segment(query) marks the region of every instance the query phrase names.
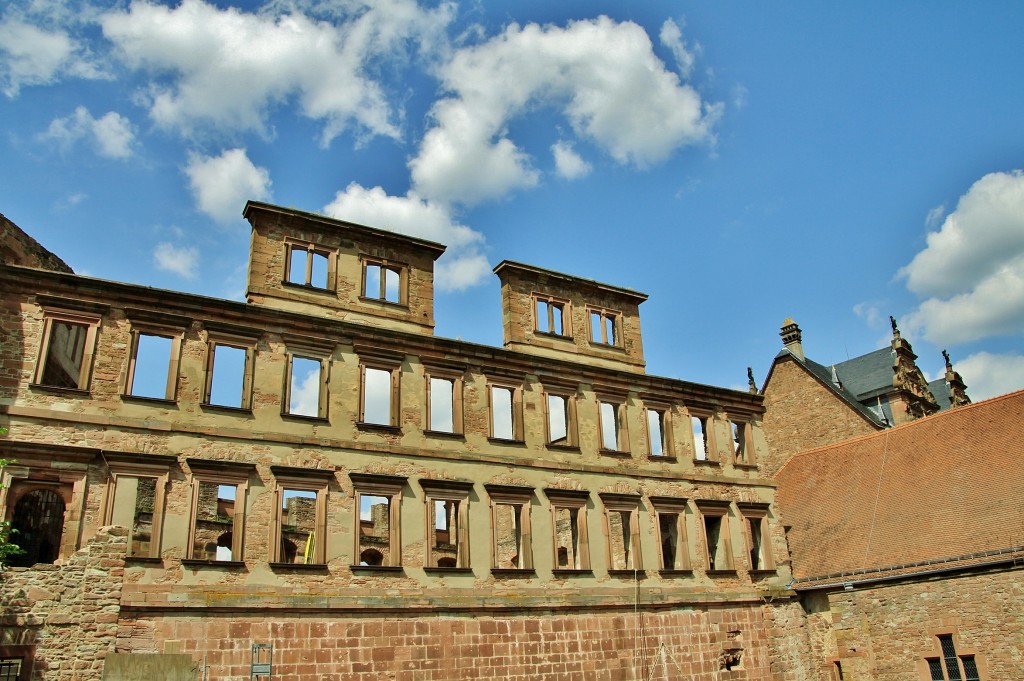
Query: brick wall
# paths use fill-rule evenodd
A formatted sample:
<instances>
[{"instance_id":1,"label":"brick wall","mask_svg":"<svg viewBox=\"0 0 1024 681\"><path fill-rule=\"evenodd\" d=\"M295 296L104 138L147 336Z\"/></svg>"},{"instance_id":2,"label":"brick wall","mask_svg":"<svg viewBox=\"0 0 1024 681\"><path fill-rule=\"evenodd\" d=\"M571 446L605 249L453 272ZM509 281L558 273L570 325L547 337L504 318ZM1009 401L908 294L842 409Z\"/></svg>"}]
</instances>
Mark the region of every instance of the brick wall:
<instances>
[{"instance_id":1,"label":"brick wall","mask_svg":"<svg viewBox=\"0 0 1024 681\"><path fill-rule=\"evenodd\" d=\"M0 643L6 656L15 656L34 649L33 680L80 680L101 679L104 656L112 650L118 630L118 618L128 530L116 527L105 527L83 548L62 564L25 569L8 568L0 581Z\"/></svg>"},{"instance_id":2,"label":"brick wall","mask_svg":"<svg viewBox=\"0 0 1024 681\"><path fill-rule=\"evenodd\" d=\"M72 269L62 260L45 248L6 217L0 214L0 263L6 263L71 273Z\"/></svg>"},{"instance_id":3,"label":"brick wall","mask_svg":"<svg viewBox=\"0 0 1024 681\"><path fill-rule=\"evenodd\" d=\"M794 453L876 432L875 428L851 406L845 403L793 361L782 360L775 365L768 384L764 387L765 407L762 429L768 444L768 454L760 458L761 473L772 477Z\"/></svg>"},{"instance_id":4,"label":"brick wall","mask_svg":"<svg viewBox=\"0 0 1024 681\"><path fill-rule=\"evenodd\" d=\"M636 612L631 611L491 616L486 614L373 617L294 613L256 617L209 613L203 616L170 616L142 619L122 618L118 651L157 652L162 641L209 664L209 677L221 680L248 679L252 643L273 643L274 678L358 680L499 679L509 681L535 681L539 679L684 679L695 681L731 681L806 678L771 674L770 629L759 606Z\"/></svg>"},{"instance_id":5,"label":"brick wall","mask_svg":"<svg viewBox=\"0 0 1024 681\"><path fill-rule=\"evenodd\" d=\"M922 666L926 657L940 657L937 634L952 633L959 654L975 654L982 680L1024 679L1024 570L1019 567L983 574L966 575L834 592L828 595L828 611L811 615L809 619L831 620L830 641L819 641L815 647L820 681L830 680L828 673L836 658L842 663L845 681L921 681L929 678Z\"/></svg>"}]
</instances>

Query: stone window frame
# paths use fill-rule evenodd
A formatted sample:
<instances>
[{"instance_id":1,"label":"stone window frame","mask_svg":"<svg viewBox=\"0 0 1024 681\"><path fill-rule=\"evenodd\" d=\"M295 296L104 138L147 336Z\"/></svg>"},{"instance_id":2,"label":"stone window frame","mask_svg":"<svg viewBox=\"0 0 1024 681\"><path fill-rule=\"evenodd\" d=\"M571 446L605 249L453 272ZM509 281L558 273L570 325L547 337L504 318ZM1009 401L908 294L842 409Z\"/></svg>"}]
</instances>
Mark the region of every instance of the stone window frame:
<instances>
[{"instance_id":1,"label":"stone window frame","mask_svg":"<svg viewBox=\"0 0 1024 681\"><path fill-rule=\"evenodd\" d=\"M408 264L381 257L365 255L360 255L360 265L361 275L358 296L360 300L387 305L403 307L408 307L408 300L409 276L410 268ZM386 298L386 276L384 272L388 270L396 272L399 278L398 301L391 301ZM368 271L370 267L380 267L380 296L366 295L366 288L368 281Z\"/></svg>"},{"instance_id":2,"label":"stone window frame","mask_svg":"<svg viewBox=\"0 0 1024 681\"><path fill-rule=\"evenodd\" d=\"M47 390L77 392L88 395L100 328L106 307L87 303L76 305L76 301L57 300L57 305L40 300L40 305L43 316L43 329L32 387ZM53 339L53 328L56 323L63 323L76 326L85 327L85 336L82 342L82 359L75 387L50 385L43 382Z\"/></svg>"},{"instance_id":3,"label":"stone window frame","mask_svg":"<svg viewBox=\"0 0 1024 681\"><path fill-rule=\"evenodd\" d=\"M731 415L728 419L730 437L732 441L731 453L734 466L756 468L758 464L753 439L753 424L751 418L743 415Z\"/></svg>"},{"instance_id":4,"label":"stone window frame","mask_svg":"<svg viewBox=\"0 0 1024 681\"><path fill-rule=\"evenodd\" d=\"M186 462L189 468L188 478L191 492L188 537L185 557L183 564L199 566L245 567L245 532L248 501L249 479L256 474L256 465L242 462L187 458ZM232 528L232 561L211 560L194 557L196 530L200 489L202 483L236 486Z\"/></svg>"},{"instance_id":5,"label":"stone window frame","mask_svg":"<svg viewBox=\"0 0 1024 681\"><path fill-rule=\"evenodd\" d=\"M338 249L327 247L311 242L290 237L285 237L283 245L284 249L284 263L282 283L287 286L291 286L318 291L335 291L337 287ZM292 256L295 251L306 251L306 266L304 276L304 284L291 280L291 274ZM325 287L316 286L312 282L313 262L316 255L323 257L327 260L327 267Z\"/></svg>"},{"instance_id":6,"label":"stone window frame","mask_svg":"<svg viewBox=\"0 0 1024 681\"><path fill-rule=\"evenodd\" d=\"M626 458L631 456L628 423L628 397L614 392L602 391L598 390L595 394L595 398L597 409L597 416L599 452L604 455ZM606 447L604 435L604 419L602 407L606 403L614 409L616 449L610 449Z\"/></svg>"},{"instance_id":7,"label":"stone window frame","mask_svg":"<svg viewBox=\"0 0 1024 681\"><path fill-rule=\"evenodd\" d=\"M253 391L257 339L261 336L258 331L253 330L229 329L218 326L207 325L206 356L203 395L201 406L205 408L251 412ZM227 347L245 351L241 391L240 406L216 404L211 402L214 379L216 347Z\"/></svg>"},{"instance_id":8,"label":"stone window frame","mask_svg":"<svg viewBox=\"0 0 1024 681\"><path fill-rule=\"evenodd\" d=\"M131 327L131 340L129 349L128 364L121 399L176 403L184 336L190 321L181 317L146 311L127 309L126 313ZM163 398L132 394L136 373L139 347L142 336L165 338L171 341L170 355L168 363L165 393Z\"/></svg>"},{"instance_id":9,"label":"stone window frame","mask_svg":"<svg viewBox=\"0 0 1024 681\"><path fill-rule=\"evenodd\" d=\"M353 572L361 571L370 572L405 572L402 566L401 513L403 491L408 482L405 476L350 472L349 477L353 486L354 510L353 558L350 568ZM385 497L389 499L389 547L387 559L388 563L375 566L359 565L361 529L361 501L363 496Z\"/></svg>"},{"instance_id":10,"label":"stone window frame","mask_svg":"<svg viewBox=\"0 0 1024 681\"><path fill-rule=\"evenodd\" d=\"M275 504L271 518L268 562L272 568L310 569L327 568L327 521L329 488L330 482L335 479L333 469L317 469L272 465L270 469L274 479L272 490ZM312 492L316 494L315 509L313 552L311 563L289 563L280 561L282 541L282 517L284 501L284 495L287 490Z\"/></svg>"},{"instance_id":11,"label":"stone window frame","mask_svg":"<svg viewBox=\"0 0 1024 681\"><path fill-rule=\"evenodd\" d=\"M608 568L608 574L612 576L631 576L644 571L639 520L642 503L640 494L630 494L603 492L598 494L604 508L604 529L606 537L606 557ZM624 568L613 568L615 557L612 553L612 538L611 513L628 513L629 521L629 553L626 562L633 564Z\"/></svg>"},{"instance_id":12,"label":"stone window frame","mask_svg":"<svg viewBox=\"0 0 1024 681\"><path fill-rule=\"evenodd\" d=\"M400 408L400 393L401 361L397 358L389 358L361 355L359 365L359 405L357 426L360 428L394 430L399 430ZM366 382L366 369L388 372L390 379L389 406L389 422L385 424L366 421L366 401L367 397Z\"/></svg>"},{"instance_id":13,"label":"stone window frame","mask_svg":"<svg viewBox=\"0 0 1024 681\"><path fill-rule=\"evenodd\" d=\"M674 443L674 428L672 413L673 409L671 403L649 398L645 398L644 403L644 428L647 444L648 459L654 461L665 461L672 462L676 460L676 453ZM659 424L661 432L661 454L654 454L650 429L650 412L656 412L659 416Z\"/></svg>"},{"instance_id":14,"label":"stone window frame","mask_svg":"<svg viewBox=\"0 0 1024 681\"><path fill-rule=\"evenodd\" d=\"M595 346L620 349L624 348L622 323L623 319L623 311L594 305L586 305L586 314L587 336L590 344ZM594 316L600 317L601 338L596 338L594 332ZM608 339L608 331L610 327L613 336L611 340Z\"/></svg>"},{"instance_id":15,"label":"stone window frame","mask_svg":"<svg viewBox=\"0 0 1024 681\"><path fill-rule=\"evenodd\" d=\"M730 517L732 513L731 503L727 501L702 499L695 501L699 514L699 530L703 546L703 565L708 575L734 575L736 571L736 560L732 545ZM724 566L715 564L708 539L707 532L707 521L709 517L719 519L719 542L716 546L728 563Z\"/></svg>"},{"instance_id":16,"label":"stone window frame","mask_svg":"<svg viewBox=\"0 0 1024 681\"><path fill-rule=\"evenodd\" d=\"M587 575L592 574L589 536L587 521L587 510L590 499L590 492L585 490L576 490L545 488L544 492L548 499L551 512L552 542L552 571L554 576ZM576 566L568 568L558 568L558 546L557 515L559 510L569 510L576 521L577 531L577 538L575 550Z\"/></svg>"},{"instance_id":17,"label":"stone window frame","mask_svg":"<svg viewBox=\"0 0 1024 681\"><path fill-rule=\"evenodd\" d=\"M4 663L17 663L17 675L13 678L17 681L29 681L33 676L33 670L37 646L33 644L10 644L8 645L0 645L0 666Z\"/></svg>"},{"instance_id":18,"label":"stone window frame","mask_svg":"<svg viewBox=\"0 0 1024 681\"><path fill-rule=\"evenodd\" d=\"M985 656L979 652L976 648L963 646L958 627L945 627L930 629L927 632L930 642L930 650L924 652L917 662L918 671L922 681L933 681L934 677L931 671L930 665L936 662L940 665L943 681L948 681L948 660L942 645L941 637L949 637L958 666L961 681L972 681L976 678L985 681L992 678L989 673ZM973 660L977 676L971 677L967 675L964 662L965 658Z\"/></svg>"},{"instance_id":19,"label":"stone window frame","mask_svg":"<svg viewBox=\"0 0 1024 681\"><path fill-rule=\"evenodd\" d=\"M512 380L488 377L487 386L488 438L492 442L521 444L525 442L525 433L523 399L524 389L522 381L516 382ZM512 438L507 438L495 435L495 406L493 394L495 389L509 390L511 394L511 412Z\"/></svg>"},{"instance_id":20,"label":"stone window frame","mask_svg":"<svg viewBox=\"0 0 1024 681\"><path fill-rule=\"evenodd\" d=\"M711 410L688 408L687 413L690 426L691 444L693 448L693 460L695 464L721 465L717 449L717 439L715 435L715 426L716 420L715 413ZM693 428L693 423L695 419L700 421L703 433L705 458L698 458L698 447Z\"/></svg>"},{"instance_id":21,"label":"stone window frame","mask_svg":"<svg viewBox=\"0 0 1024 681\"><path fill-rule=\"evenodd\" d=\"M62 498L65 504L65 513L60 543L55 563L71 557L79 547L79 540L84 520L88 480L84 466L93 460L95 450L62 447L30 446L31 452L17 452L19 442L12 449L11 454L16 455L16 463L9 464L0 469L0 520L9 521L13 520L15 505L25 494L38 489L55 490ZM77 467L56 469L51 467L53 458L58 458L65 464L74 463Z\"/></svg>"},{"instance_id":22,"label":"stone window frame","mask_svg":"<svg viewBox=\"0 0 1024 681\"><path fill-rule=\"evenodd\" d=\"M289 341L285 338L286 352L286 358L281 411L282 416L297 419L310 419L324 421L329 420L329 386L334 348L328 344L313 344L306 342ZM293 370L295 358L319 362L320 368L318 403L318 412L315 416L290 413Z\"/></svg>"},{"instance_id":23,"label":"stone window frame","mask_svg":"<svg viewBox=\"0 0 1024 681\"><path fill-rule=\"evenodd\" d=\"M166 509L166 495L170 482L170 472L178 466L177 458L172 455L108 453L104 457L110 476L104 493L103 510L103 525L115 525L118 481L122 478L150 478L155 480L150 549L147 555L133 554L133 527L128 527L127 558L135 560L151 559L161 561L163 522Z\"/></svg>"},{"instance_id":24,"label":"stone window frame","mask_svg":"<svg viewBox=\"0 0 1024 681\"><path fill-rule=\"evenodd\" d=\"M572 324L572 307L571 300L533 291L531 295L531 305L534 333L546 337L569 339L573 339ZM561 313L561 319L562 333L555 332L554 315L554 309L559 309ZM547 319L542 326L539 307L542 303L547 307Z\"/></svg>"},{"instance_id":25,"label":"stone window frame","mask_svg":"<svg viewBox=\"0 0 1024 681\"><path fill-rule=\"evenodd\" d=\"M449 369L432 366L425 366L424 377L425 394L424 415L424 432L429 435L452 436L464 436L464 370ZM432 379L452 382L452 432L440 431L431 428L431 413L434 397L431 383Z\"/></svg>"},{"instance_id":26,"label":"stone window frame","mask_svg":"<svg viewBox=\"0 0 1024 681\"><path fill-rule=\"evenodd\" d=\"M737 503L742 526L750 572L754 574L775 574L777 567L771 544L770 518L770 505L766 503ZM759 545L761 556L759 567L754 567L753 563L754 539L751 520L759 520Z\"/></svg>"},{"instance_id":27,"label":"stone window frame","mask_svg":"<svg viewBox=\"0 0 1024 681\"><path fill-rule=\"evenodd\" d=\"M489 498L491 521L491 575L534 574L533 545L532 539L531 510L534 493L534 488L522 486L488 484L484 486ZM498 520L499 506L518 507L519 544L517 553L520 566L516 568L503 568L498 566Z\"/></svg>"},{"instance_id":28,"label":"stone window frame","mask_svg":"<svg viewBox=\"0 0 1024 681\"><path fill-rule=\"evenodd\" d=\"M544 416L545 434L545 445L550 448L578 451L580 447L578 409L578 389L574 389L568 386L562 386L558 384L544 383L542 395ZM564 444L552 440L551 427L551 409L549 397L559 397L565 401L566 434Z\"/></svg>"},{"instance_id":29,"label":"stone window frame","mask_svg":"<svg viewBox=\"0 0 1024 681\"><path fill-rule=\"evenodd\" d=\"M653 496L649 498L651 504L655 531L658 540L659 572L662 576L689 575L693 573L693 566L689 542L688 517L690 510L687 498L679 497ZM676 516L675 524L676 532L676 548L673 567L666 567L664 559L664 550L662 534L662 516Z\"/></svg>"},{"instance_id":30,"label":"stone window frame","mask_svg":"<svg viewBox=\"0 0 1024 681\"><path fill-rule=\"evenodd\" d=\"M425 570L445 572L462 571L471 572L470 534L469 530L470 506L470 497L474 483L466 481L431 479L420 479L419 484L424 493L424 499L426 507L425 517L426 559ZM452 567L443 567L436 564L434 553L435 546L431 539L433 532L432 522L436 522L434 501L450 501L458 503L456 535L456 565Z\"/></svg>"}]
</instances>

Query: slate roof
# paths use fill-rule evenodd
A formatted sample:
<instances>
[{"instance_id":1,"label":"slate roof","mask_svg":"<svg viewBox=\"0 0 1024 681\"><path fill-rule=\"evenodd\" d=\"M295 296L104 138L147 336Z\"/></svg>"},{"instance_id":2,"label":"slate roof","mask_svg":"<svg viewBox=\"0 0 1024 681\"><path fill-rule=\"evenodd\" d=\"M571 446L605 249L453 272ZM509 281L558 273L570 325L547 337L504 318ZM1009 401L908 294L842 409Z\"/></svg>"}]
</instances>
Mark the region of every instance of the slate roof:
<instances>
[{"instance_id":1,"label":"slate roof","mask_svg":"<svg viewBox=\"0 0 1024 681\"><path fill-rule=\"evenodd\" d=\"M980 563L1011 555L1024 557L1024 503L1020 503L1024 480L1024 390L1007 395L946 411L870 435L796 454L779 470L776 501L783 524L789 527L788 536L797 588L847 581L869 575L911 573L951 566Z\"/></svg>"}]
</instances>

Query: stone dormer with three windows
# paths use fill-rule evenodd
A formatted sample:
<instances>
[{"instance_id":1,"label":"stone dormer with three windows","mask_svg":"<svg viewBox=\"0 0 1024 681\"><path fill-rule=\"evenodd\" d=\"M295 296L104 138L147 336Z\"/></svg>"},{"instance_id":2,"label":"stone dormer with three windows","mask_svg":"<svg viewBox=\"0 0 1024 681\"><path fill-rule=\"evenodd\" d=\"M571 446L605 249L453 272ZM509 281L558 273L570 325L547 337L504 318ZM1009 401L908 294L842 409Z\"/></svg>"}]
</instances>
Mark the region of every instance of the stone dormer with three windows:
<instances>
[{"instance_id":1,"label":"stone dormer with three windows","mask_svg":"<svg viewBox=\"0 0 1024 681\"><path fill-rule=\"evenodd\" d=\"M445 246L430 241L250 200L242 213L252 226L247 295L250 304L307 314L322 315L364 324L417 333L432 334L434 326L433 303L433 263L445 251Z\"/></svg>"}]
</instances>

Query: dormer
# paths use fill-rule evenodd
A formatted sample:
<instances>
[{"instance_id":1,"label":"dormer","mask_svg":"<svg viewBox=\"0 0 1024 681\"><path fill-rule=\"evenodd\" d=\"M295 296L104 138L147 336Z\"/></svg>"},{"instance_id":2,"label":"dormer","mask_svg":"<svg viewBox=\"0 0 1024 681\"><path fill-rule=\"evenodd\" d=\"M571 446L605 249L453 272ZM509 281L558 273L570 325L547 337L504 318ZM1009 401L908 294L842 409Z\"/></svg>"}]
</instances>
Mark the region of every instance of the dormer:
<instances>
[{"instance_id":1,"label":"dormer","mask_svg":"<svg viewBox=\"0 0 1024 681\"><path fill-rule=\"evenodd\" d=\"M643 373L645 367L639 317L639 305L648 298L645 294L591 280L506 260L497 265L494 270L501 282L504 341L506 349L550 357L578 360L585 356L591 364Z\"/></svg>"},{"instance_id":2,"label":"dormer","mask_svg":"<svg viewBox=\"0 0 1024 681\"><path fill-rule=\"evenodd\" d=\"M250 304L307 314L328 316L376 326L428 334L433 334L433 262L446 250L443 245L412 237L278 206L251 201L246 204L243 214L253 228L248 273L247 299Z\"/></svg>"}]
</instances>

